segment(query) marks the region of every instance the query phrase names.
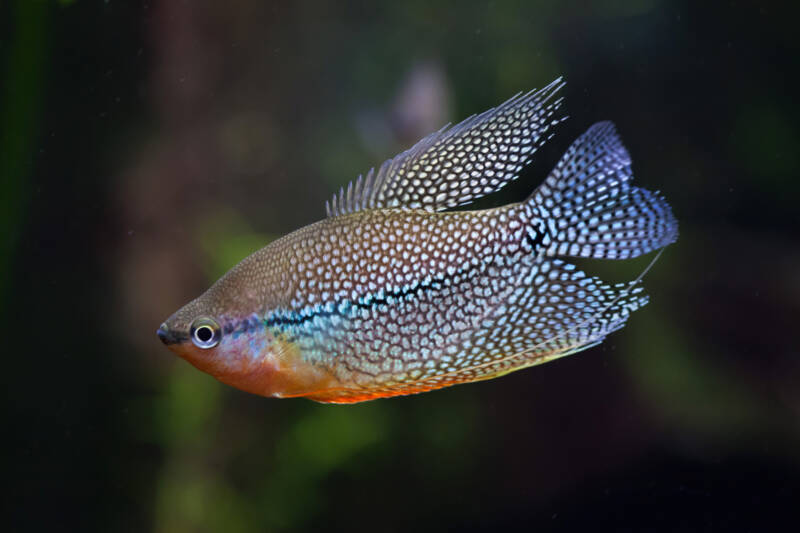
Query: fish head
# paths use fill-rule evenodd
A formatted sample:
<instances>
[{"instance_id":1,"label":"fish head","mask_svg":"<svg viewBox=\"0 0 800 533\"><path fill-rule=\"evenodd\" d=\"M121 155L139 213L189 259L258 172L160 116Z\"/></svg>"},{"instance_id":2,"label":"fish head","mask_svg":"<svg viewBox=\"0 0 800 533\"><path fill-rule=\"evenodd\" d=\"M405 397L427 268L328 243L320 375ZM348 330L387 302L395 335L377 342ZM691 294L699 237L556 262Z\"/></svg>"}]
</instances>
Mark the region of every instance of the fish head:
<instances>
[{"instance_id":1,"label":"fish head","mask_svg":"<svg viewBox=\"0 0 800 533\"><path fill-rule=\"evenodd\" d=\"M201 370L214 375L233 371L235 361L227 346L230 342L225 333L225 322L214 307L209 304L207 296L203 295L185 305L164 321L158 329L157 334L161 341L172 351Z\"/></svg>"},{"instance_id":2,"label":"fish head","mask_svg":"<svg viewBox=\"0 0 800 533\"><path fill-rule=\"evenodd\" d=\"M204 293L181 308L162 323L157 332L158 337L170 350L196 367L220 380L248 391L271 396L270 378L278 372L287 351L286 343L276 338L258 317L258 298L249 289L243 268L234 268Z\"/></svg>"},{"instance_id":3,"label":"fish head","mask_svg":"<svg viewBox=\"0 0 800 533\"><path fill-rule=\"evenodd\" d=\"M304 363L297 346L266 325L263 319L264 298L251 288L259 285L253 282L247 260L229 272L203 294L181 308L167 319L157 330L157 335L170 350L197 368L211 375L220 381L245 391L261 395L278 397L303 395L322 386L330 379L312 366Z\"/></svg>"}]
</instances>

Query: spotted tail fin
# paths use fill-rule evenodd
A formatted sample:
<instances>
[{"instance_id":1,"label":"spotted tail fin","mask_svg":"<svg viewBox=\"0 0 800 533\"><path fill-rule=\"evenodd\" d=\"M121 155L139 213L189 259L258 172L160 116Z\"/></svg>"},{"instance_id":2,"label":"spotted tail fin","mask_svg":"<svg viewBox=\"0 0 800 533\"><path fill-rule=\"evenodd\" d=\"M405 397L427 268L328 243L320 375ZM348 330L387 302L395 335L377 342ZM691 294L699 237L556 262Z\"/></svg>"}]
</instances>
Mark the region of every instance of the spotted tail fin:
<instances>
[{"instance_id":1,"label":"spotted tail fin","mask_svg":"<svg viewBox=\"0 0 800 533\"><path fill-rule=\"evenodd\" d=\"M533 203L546 221L551 244L546 253L551 256L563 256L614 259L632 258L664 247L677 239L677 223L667 202L657 193L630 185L632 178L630 158L611 122L601 122L592 126L572 144L545 181L534 193L529 201Z\"/></svg>"}]
</instances>

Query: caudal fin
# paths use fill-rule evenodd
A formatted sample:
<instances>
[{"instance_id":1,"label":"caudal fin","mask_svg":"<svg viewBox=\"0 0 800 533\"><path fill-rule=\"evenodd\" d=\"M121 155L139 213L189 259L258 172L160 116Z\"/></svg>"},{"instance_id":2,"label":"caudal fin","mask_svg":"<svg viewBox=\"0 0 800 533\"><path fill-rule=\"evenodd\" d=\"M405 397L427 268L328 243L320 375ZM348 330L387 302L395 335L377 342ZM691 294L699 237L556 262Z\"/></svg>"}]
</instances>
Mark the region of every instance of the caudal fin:
<instances>
[{"instance_id":1,"label":"caudal fin","mask_svg":"<svg viewBox=\"0 0 800 533\"><path fill-rule=\"evenodd\" d=\"M668 204L659 194L629 185L632 178L629 156L611 122L601 122L592 126L572 144L545 181L533 194L529 200L547 222L547 230L551 237L547 255L615 259L632 258L663 247L675 241L678 234L677 223Z\"/></svg>"}]
</instances>

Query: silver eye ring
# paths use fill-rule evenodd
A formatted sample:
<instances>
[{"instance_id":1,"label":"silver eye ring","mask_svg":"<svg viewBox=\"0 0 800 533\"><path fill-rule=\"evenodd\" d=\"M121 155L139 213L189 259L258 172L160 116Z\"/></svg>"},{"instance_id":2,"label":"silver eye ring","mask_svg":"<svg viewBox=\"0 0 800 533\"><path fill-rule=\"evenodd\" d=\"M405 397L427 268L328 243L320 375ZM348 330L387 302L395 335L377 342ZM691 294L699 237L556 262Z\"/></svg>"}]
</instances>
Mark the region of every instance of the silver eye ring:
<instances>
[{"instance_id":1,"label":"silver eye ring","mask_svg":"<svg viewBox=\"0 0 800 533\"><path fill-rule=\"evenodd\" d=\"M190 327L190 336L193 343L198 347L204 349L208 349L214 347L219 343L222 334L220 326L214 319L207 317L201 317L194 320Z\"/></svg>"}]
</instances>

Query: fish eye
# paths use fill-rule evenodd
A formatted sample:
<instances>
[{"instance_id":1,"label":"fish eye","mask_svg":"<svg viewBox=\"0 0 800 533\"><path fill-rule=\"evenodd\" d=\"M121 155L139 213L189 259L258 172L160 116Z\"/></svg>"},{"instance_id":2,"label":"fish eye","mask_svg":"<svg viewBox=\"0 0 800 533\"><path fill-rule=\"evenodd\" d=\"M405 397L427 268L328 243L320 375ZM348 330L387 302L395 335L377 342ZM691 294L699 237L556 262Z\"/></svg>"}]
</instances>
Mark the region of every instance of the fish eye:
<instances>
[{"instance_id":1,"label":"fish eye","mask_svg":"<svg viewBox=\"0 0 800 533\"><path fill-rule=\"evenodd\" d=\"M221 329L218 323L214 320L208 317L200 317L192 322L190 329L190 336L193 343L198 347L204 349L208 349L214 347L219 343L221 336Z\"/></svg>"}]
</instances>

